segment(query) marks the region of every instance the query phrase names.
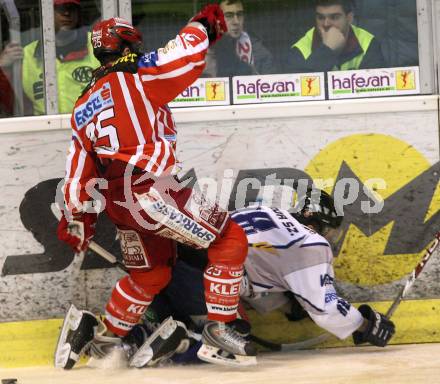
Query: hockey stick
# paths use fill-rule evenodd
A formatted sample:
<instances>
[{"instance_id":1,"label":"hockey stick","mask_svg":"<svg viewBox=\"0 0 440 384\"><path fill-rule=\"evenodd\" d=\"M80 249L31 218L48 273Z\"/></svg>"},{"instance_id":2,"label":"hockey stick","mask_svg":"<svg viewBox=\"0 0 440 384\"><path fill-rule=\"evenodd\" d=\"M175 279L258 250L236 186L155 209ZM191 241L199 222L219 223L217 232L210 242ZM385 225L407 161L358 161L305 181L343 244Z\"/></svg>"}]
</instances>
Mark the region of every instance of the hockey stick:
<instances>
[{"instance_id":1,"label":"hockey stick","mask_svg":"<svg viewBox=\"0 0 440 384\"><path fill-rule=\"evenodd\" d=\"M390 319L398 307L401 302L407 295L412 286L424 268L431 256L437 249L440 243L440 232L437 232L432 242L425 251L422 258L410 274L405 284L401 289L388 310L385 315L386 318ZM290 351L308 348L321 343L329 339L332 335L328 333L325 333L313 338L299 342L286 344L280 344L268 341L255 336L251 335L251 340L272 351Z\"/></svg>"},{"instance_id":2,"label":"hockey stick","mask_svg":"<svg viewBox=\"0 0 440 384\"><path fill-rule=\"evenodd\" d=\"M97 254L118 268L125 272L129 272L128 271L124 264L116 258L113 254L109 252L104 248L95 242L91 241L88 246L90 250L94 251Z\"/></svg>"},{"instance_id":3,"label":"hockey stick","mask_svg":"<svg viewBox=\"0 0 440 384\"><path fill-rule=\"evenodd\" d=\"M111 253L101 246L94 241L89 241L88 248L93 251L100 256L116 267L125 272L129 272L128 271L124 264L120 261ZM62 216L62 214L55 204L52 204L51 208L52 212L57 219L60 220ZM85 255L86 251L80 251L80 257L73 260L75 263L81 265ZM79 259L80 259L80 264L76 260ZM0 4L1 2L3 0L0 0Z\"/></svg>"},{"instance_id":4,"label":"hockey stick","mask_svg":"<svg viewBox=\"0 0 440 384\"><path fill-rule=\"evenodd\" d=\"M292 343L281 344L268 341L254 335L250 334L250 340L258 344L263 347L275 352L282 351L293 351L297 350L306 349L317 345L329 339L332 335L328 333L323 333L315 337L301 341Z\"/></svg>"},{"instance_id":5,"label":"hockey stick","mask_svg":"<svg viewBox=\"0 0 440 384\"><path fill-rule=\"evenodd\" d=\"M422 258L410 274L405 284L401 289L399 293L386 313L385 317L389 319L394 313L400 303L407 295L412 286L424 268L430 258L435 251L438 247L440 243L440 232L437 232L432 242L425 251L425 252Z\"/></svg>"}]
</instances>

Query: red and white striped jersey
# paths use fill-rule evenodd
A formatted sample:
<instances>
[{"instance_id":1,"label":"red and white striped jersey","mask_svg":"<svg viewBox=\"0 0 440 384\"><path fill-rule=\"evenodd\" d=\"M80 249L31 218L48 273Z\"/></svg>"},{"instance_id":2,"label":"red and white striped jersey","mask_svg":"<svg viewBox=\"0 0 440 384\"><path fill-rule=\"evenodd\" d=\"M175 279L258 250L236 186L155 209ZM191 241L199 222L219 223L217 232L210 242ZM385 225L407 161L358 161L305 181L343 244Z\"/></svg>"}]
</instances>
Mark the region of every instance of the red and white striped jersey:
<instances>
[{"instance_id":1,"label":"red and white striped jersey","mask_svg":"<svg viewBox=\"0 0 440 384\"><path fill-rule=\"evenodd\" d=\"M141 56L130 54L121 58L95 80L77 101L71 118L72 138L66 165L66 176L64 188L64 194L67 211L81 211L85 209L84 204L91 199L88 187L93 187L98 176L97 162L105 162L109 159L131 164L157 176L175 173L176 163L176 127L167 103L171 101L201 75L205 65L205 57L209 43L204 27L200 23L200 28L191 24L182 29L175 39L169 41L165 47Z\"/></svg>"}]
</instances>

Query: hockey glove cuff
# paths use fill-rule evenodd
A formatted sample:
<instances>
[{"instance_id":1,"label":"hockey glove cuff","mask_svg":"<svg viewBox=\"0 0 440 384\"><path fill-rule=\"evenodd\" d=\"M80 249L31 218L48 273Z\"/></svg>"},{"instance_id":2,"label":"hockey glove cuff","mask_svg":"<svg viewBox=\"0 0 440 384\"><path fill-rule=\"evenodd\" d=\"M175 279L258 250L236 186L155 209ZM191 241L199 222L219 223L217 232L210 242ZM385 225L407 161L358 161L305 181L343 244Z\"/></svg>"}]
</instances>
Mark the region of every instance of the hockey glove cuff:
<instances>
[{"instance_id":1,"label":"hockey glove cuff","mask_svg":"<svg viewBox=\"0 0 440 384\"><path fill-rule=\"evenodd\" d=\"M58 239L66 243L76 252L84 251L87 248L95 233L95 229L97 218L97 214L93 213L78 213L72 215L72 220L68 221L64 215L61 219L58 226L57 231Z\"/></svg>"},{"instance_id":2,"label":"hockey glove cuff","mask_svg":"<svg viewBox=\"0 0 440 384\"><path fill-rule=\"evenodd\" d=\"M395 326L393 322L380 313L375 311L369 306L364 304L357 309L368 322L366 329L363 331L355 331L352 336L355 345L361 344L367 342L376 346L385 347L394 334L395 332Z\"/></svg>"},{"instance_id":3,"label":"hockey glove cuff","mask_svg":"<svg viewBox=\"0 0 440 384\"><path fill-rule=\"evenodd\" d=\"M218 4L209 4L203 8L200 12L191 19L190 22L199 22L205 27L207 32L210 45L213 45L216 41L220 39L225 32L227 32L227 26L224 17L223 11Z\"/></svg>"}]
</instances>

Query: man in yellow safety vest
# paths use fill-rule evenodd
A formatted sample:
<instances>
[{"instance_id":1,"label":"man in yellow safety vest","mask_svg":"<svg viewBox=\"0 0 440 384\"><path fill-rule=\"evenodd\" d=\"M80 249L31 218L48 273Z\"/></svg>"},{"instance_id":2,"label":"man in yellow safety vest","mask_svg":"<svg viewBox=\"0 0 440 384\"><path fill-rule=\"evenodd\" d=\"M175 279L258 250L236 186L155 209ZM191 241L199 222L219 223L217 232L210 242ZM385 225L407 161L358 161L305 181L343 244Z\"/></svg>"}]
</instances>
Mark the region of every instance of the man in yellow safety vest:
<instances>
[{"instance_id":1,"label":"man in yellow safety vest","mask_svg":"<svg viewBox=\"0 0 440 384\"><path fill-rule=\"evenodd\" d=\"M311 29L291 47L288 58L286 71L299 72L317 72L337 70L348 70L374 68L382 68L387 66L381 50L380 44L375 36L364 29L353 25L353 0L316 0L315 5L316 26Z\"/></svg>"},{"instance_id":2,"label":"man in yellow safety vest","mask_svg":"<svg viewBox=\"0 0 440 384\"><path fill-rule=\"evenodd\" d=\"M100 65L94 56L90 41L90 34L87 27L80 27L80 0L54 0L54 13L56 40L56 64L59 113L71 113L75 102L83 89L92 78L92 71ZM37 40L25 46L23 50L23 87L25 95L31 102L34 115L40 115L45 113L45 98L43 72L43 57L41 41Z\"/></svg>"}]
</instances>

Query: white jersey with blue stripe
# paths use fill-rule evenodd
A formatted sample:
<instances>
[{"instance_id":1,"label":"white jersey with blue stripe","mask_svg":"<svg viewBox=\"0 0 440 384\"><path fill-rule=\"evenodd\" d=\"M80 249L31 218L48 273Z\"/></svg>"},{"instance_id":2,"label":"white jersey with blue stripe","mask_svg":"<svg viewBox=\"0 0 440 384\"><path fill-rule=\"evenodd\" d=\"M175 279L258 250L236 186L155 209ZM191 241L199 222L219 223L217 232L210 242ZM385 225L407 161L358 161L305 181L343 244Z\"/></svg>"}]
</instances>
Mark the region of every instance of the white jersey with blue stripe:
<instances>
[{"instance_id":1,"label":"white jersey with blue stripe","mask_svg":"<svg viewBox=\"0 0 440 384\"><path fill-rule=\"evenodd\" d=\"M332 263L333 257L331 247L325 238L298 222L288 211L275 208L257 206L236 211L231 216L232 220L241 226L246 234L249 246L245 267L248 280L251 285L254 297L243 298L261 312L261 304L273 309L267 294L275 292L291 291L317 324L331 332L340 338L345 338L358 328L363 320L362 316L359 311L337 295L333 284L334 276Z\"/></svg>"}]
</instances>

